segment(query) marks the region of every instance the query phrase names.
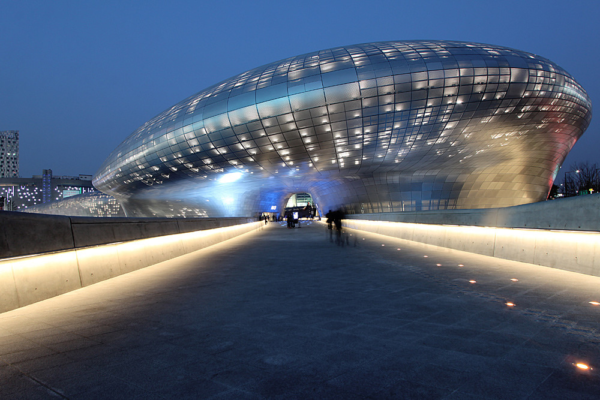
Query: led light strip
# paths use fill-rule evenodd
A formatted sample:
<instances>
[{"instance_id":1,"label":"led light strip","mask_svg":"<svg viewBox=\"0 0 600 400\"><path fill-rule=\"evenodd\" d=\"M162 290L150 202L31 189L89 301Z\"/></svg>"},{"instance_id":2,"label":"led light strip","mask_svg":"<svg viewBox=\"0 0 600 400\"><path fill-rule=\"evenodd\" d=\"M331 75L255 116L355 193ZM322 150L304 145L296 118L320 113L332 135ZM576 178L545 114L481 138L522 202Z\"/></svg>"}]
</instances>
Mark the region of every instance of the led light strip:
<instances>
[{"instance_id":1,"label":"led light strip","mask_svg":"<svg viewBox=\"0 0 600 400\"><path fill-rule=\"evenodd\" d=\"M516 261L523 262L591 275L600 276L600 232L565 231L534 229L524 229L466 226L422 224L348 219L343 221L346 227L433 245Z\"/></svg>"},{"instance_id":2,"label":"led light strip","mask_svg":"<svg viewBox=\"0 0 600 400\"><path fill-rule=\"evenodd\" d=\"M196 251L260 228L264 227L264 223L260 221L239 225L130 241L64 251L11 258L0 261L0 312L4 312L40 301L108 279Z\"/></svg>"}]
</instances>

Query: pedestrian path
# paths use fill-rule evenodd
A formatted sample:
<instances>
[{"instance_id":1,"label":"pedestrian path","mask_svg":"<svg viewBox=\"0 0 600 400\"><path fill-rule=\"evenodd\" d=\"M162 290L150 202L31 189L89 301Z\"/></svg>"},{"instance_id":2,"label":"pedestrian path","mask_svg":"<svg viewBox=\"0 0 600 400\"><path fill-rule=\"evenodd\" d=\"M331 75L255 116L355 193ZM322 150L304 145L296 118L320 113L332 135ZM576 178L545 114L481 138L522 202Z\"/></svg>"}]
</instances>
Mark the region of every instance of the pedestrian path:
<instances>
[{"instance_id":1,"label":"pedestrian path","mask_svg":"<svg viewBox=\"0 0 600 400\"><path fill-rule=\"evenodd\" d=\"M0 398L137 399L254 399L269 398L296 399L432 398L449 399L508 399L597 398L600 393L600 304L600 278L429 246L372 234L348 231L348 241L331 242L324 223L303 221L301 228L288 229L285 222L269 224L263 229L211 247L30 306L0 314Z\"/></svg>"}]
</instances>

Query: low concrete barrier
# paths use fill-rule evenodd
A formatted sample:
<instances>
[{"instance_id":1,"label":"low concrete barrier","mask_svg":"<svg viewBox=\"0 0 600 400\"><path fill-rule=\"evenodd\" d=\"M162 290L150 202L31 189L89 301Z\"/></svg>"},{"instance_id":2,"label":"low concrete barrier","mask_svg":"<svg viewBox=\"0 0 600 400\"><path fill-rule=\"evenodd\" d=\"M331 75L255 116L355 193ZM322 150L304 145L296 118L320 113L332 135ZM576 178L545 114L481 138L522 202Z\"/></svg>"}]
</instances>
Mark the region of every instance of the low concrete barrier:
<instances>
[{"instance_id":1,"label":"low concrete barrier","mask_svg":"<svg viewBox=\"0 0 600 400\"><path fill-rule=\"evenodd\" d=\"M246 217L222 218L193 218L189 219L179 218L112 218L72 217L14 212L0 212L0 259L4 258L66 250L91 246L149 238L243 224L255 221L255 219Z\"/></svg>"},{"instance_id":2,"label":"low concrete barrier","mask_svg":"<svg viewBox=\"0 0 600 400\"><path fill-rule=\"evenodd\" d=\"M57 220L43 215L33 215L37 222L26 217L23 225L32 231L28 238L43 241L27 246L24 240L5 240L4 244L9 243L12 254L30 252L29 255L0 259L0 312L12 310L108 279L174 258L215 244L263 227L265 223L246 218L208 219L183 221L175 220L125 220L103 223L100 218L75 218L61 217ZM0 232L19 231L3 224ZM32 248L42 254L31 255ZM49 234L47 239L40 232ZM71 233L70 241L68 235L70 225ZM53 232L60 232L53 237Z\"/></svg>"},{"instance_id":3,"label":"low concrete barrier","mask_svg":"<svg viewBox=\"0 0 600 400\"><path fill-rule=\"evenodd\" d=\"M556 268L600 277L600 196L595 195L500 209L480 210L451 210L416 213L391 213L351 215L343 221L346 227L428 244L500 258Z\"/></svg>"},{"instance_id":4,"label":"low concrete barrier","mask_svg":"<svg viewBox=\"0 0 600 400\"><path fill-rule=\"evenodd\" d=\"M541 202L511 207L488 209L444 210L382 213L372 214L352 214L347 216L348 219L364 219L382 221L427 224L458 225L515 228L565 230L600 231L600 194L595 194Z\"/></svg>"}]
</instances>

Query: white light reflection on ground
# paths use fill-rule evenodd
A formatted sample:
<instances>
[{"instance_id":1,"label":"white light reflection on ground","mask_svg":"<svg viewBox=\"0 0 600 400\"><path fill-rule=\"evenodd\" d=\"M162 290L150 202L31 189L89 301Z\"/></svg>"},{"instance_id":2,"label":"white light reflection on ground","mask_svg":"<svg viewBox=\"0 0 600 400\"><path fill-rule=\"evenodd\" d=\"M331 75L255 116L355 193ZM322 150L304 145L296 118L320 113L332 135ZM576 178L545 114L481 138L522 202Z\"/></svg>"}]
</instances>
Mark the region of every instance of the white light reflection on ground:
<instances>
[{"instance_id":1,"label":"white light reflection on ground","mask_svg":"<svg viewBox=\"0 0 600 400\"><path fill-rule=\"evenodd\" d=\"M307 396L308 390L351 397L351 393L378 398L402 397L407 386L417 391L410 396L484 398L493 392L512 398L563 396L570 399L598 393L597 372L573 366L578 363L593 366L597 364L600 321L600 308L589 306L590 299L599 299L599 278L367 234L358 247L331 244L321 223L293 230L270 223L267 228L201 251L82 289L44 302L0 315L0 372L11 371L11 386L36 390L60 390L69 398L111 397L99 391L112 390L122 397L184 395L236 397L248 392L258 398L272 396L284 381L286 390ZM515 275L522 279L517 286L509 280ZM507 301L518 305L509 309Z\"/></svg>"}]
</instances>

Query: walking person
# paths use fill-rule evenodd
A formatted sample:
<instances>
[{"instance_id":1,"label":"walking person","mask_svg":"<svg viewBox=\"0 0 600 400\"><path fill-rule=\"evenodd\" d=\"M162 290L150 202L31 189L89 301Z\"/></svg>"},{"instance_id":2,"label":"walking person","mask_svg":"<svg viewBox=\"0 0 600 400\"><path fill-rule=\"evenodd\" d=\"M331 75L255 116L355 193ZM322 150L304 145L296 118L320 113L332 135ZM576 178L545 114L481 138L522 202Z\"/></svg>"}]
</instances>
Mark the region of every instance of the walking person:
<instances>
[{"instance_id":1,"label":"walking person","mask_svg":"<svg viewBox=\"0 0 600 400\"><path fill-rule=\"evenodd\" d=\"M327 224L327 228L329 232L330 243L331 242L333 242L333 229L332 227L334 216L333 212L330 210L326 213L325 217L327 218L326 222Z\"/></svg>"},{"instance_id":2,"label":"walking person","mask_svg":"<svg viewBox=\"0 0 600 400\"><path fill-rule=\"evenodd\" d=\"M341 212L338 210L334 213L334 217L333 220L336 232L336 244L339 246L344 246L344 242L342 236L342 216Z\"/></svg>"}]
</instances>

